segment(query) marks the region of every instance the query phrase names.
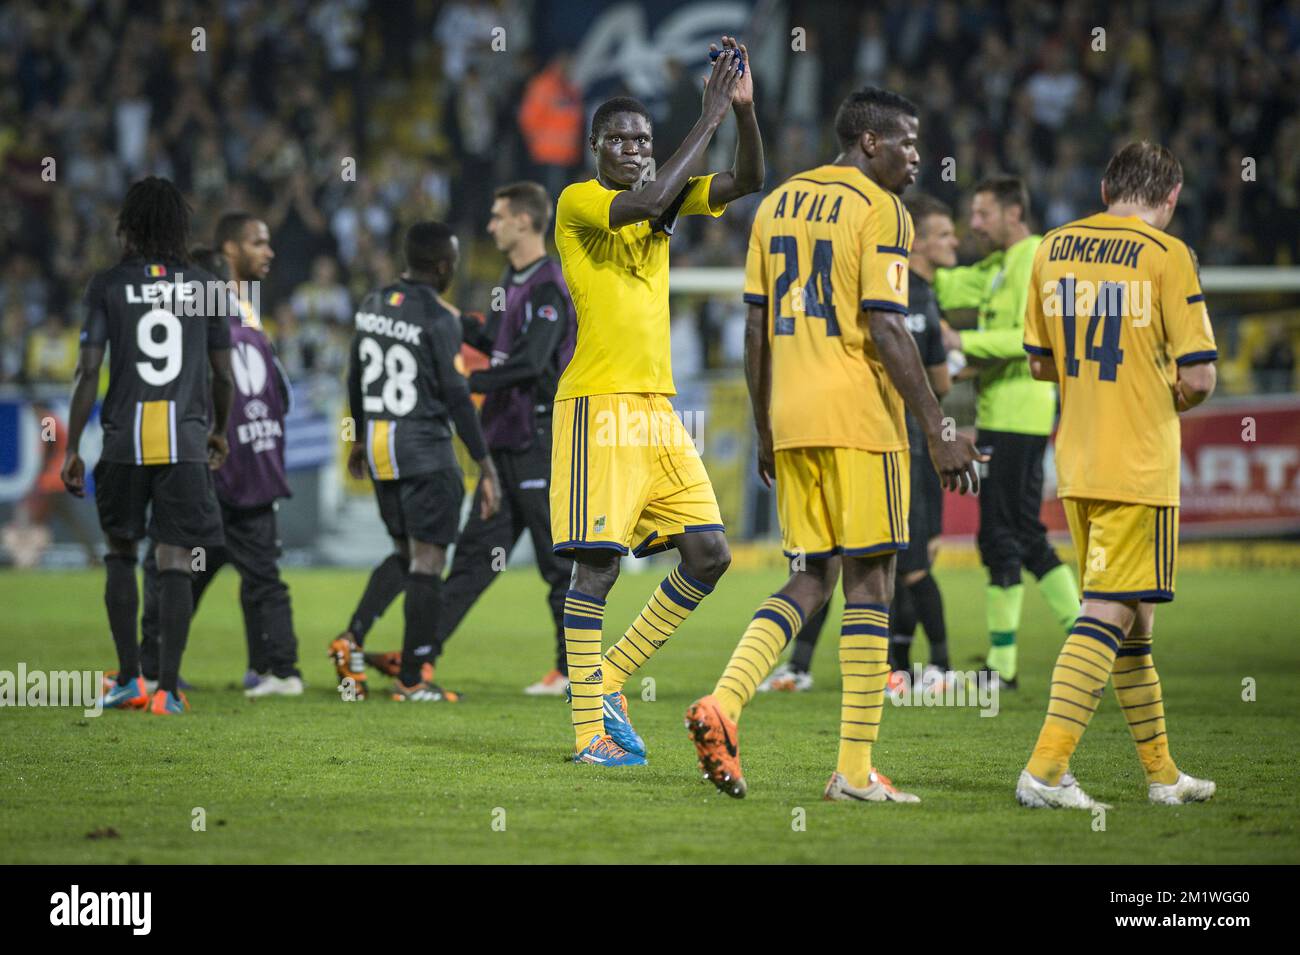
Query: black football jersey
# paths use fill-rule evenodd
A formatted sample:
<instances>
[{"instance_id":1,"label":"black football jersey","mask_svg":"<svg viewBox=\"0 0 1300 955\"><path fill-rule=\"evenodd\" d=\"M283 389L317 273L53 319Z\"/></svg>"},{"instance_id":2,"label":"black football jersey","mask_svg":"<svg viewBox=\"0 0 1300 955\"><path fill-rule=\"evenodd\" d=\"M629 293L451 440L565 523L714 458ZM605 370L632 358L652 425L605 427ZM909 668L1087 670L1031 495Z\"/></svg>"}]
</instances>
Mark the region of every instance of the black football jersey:
<instances>
[{"instance_id":1,"label":"black football jersey","mask_svg":"<svg viewBox=\"0 0 1300 955\"><path fill-rule=\"evenodd\" d=\"M375 480L393 480L457 466L453 450L449 404L467 394L467 383L454 364L463 340L459 317L439 302L431 286L401 280L366 295L356 313L349 376L353 418L364 433L371 474Z\"/></svg>"},{"instance_id":2,"label":"black football jersey","mask_svg":"<svg viewBox=\"0 0 1300 955\"><path fill-rule=\"evenodd\" d=\"M942 313L931 284L913 272L909 275L909 313L907 317L907 325L917 345L923 366L928 367L946 362L946 352L943 346L941 326ZM905 414L910 448L914 454L928 455L927 444L922 430L909 411Z\"/></svg>"},{"instance_id":3,"label":"black football jersey","mask_svg":"<svg viewBox=\"0 0 1300 955\"><path fill-rule=\"evenodd\" d=\"M209 424L210 378L209 351L230 349L228 286L197 266L176 262L130 258L92 278L85 294L86 319L81 335L81 345L108 347L109 387L100 412L103 435L102 460L139 465L206 461Z\"/></svg>"}]
</instances>

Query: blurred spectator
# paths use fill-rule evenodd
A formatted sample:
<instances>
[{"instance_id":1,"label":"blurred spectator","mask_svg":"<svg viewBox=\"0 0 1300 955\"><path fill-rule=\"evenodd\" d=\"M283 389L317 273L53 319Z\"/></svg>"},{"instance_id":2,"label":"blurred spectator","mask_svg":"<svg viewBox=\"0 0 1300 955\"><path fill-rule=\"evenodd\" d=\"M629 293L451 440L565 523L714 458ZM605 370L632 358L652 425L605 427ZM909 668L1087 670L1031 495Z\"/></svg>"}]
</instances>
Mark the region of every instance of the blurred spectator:
<instances>
[{"instance_id":1,"label":"blurred spectator","mask_svg":"<svg viewBox=\"0 0 1300 955\"><path fill-rule=\"evenodd\" d=\"M51 314L27 336L24 376L28 382L70 382L78 360L79 340L77 332L66 326L58 315Z\"/></svg>"},{"instance_id":2,"label":"blurred spectator","mask_svg":"<svg viewBox=\"0 0 1300 955\"><path fill-rule=\"evenodd\" d=\"M22 310L18 305L11 305L0 312L0 384L20 382L26 357L26 324Z\"/></svg>"},{"instance_id":3,"label":"blurred spectator","mask_svg":"<svg viewBox=\"0 0 1300 955\"><path fill-rule=\"evenodd\" d=\"M698 116L703 51L672 50L681 63L657 66L644 55L668 14L649 10L646 36L628 37L613 84L577 89L567 48L581 48L581 34L544 47L532 40L555 32L543 18L555 5L512 0L288 0L280 4L172 0L154 5L7 0L0 11L0 380L17 381L33 347L45 374L57 369L60 335L45 324L52 313L78 325L78 303L90 275L121 256L112 224L129 181L145 173L173 175L195 208L195 240L207 239L222 212L243 209L267 221L278 256L262 298L266 314L289 316L280 342L306 374L329 374L344 363L346 340L334 330L359 293L382 284L402 266L393 256L403 227L422 216L455 220L466 247L456 295L492 287L472 246L493 184L532 176L553 194L585 172L585 125L598 99L633 89L655 110L659 162L666 159ZM1184 164L1185 185L1174 229L1211 265L1300 264L1300 4L1295 1L1076 5L902 0L860 6L832 0L792 0L779 27L804 27L807 54L791 52L788 38L764 48L758 101L772 184L835 155L832 109L853 86L871 82L897 89L922 107L919 187L954 203L983 175L1006 170L1024 176L1044 228L1096 209L1102 166L1119 143L1141 135L1168 143ZM686 368L726 363L730 311L706 302L674 333ZM682 262L740 266L744 259L743 235L692 226L675 243ZM191 23L205 23L207 50L198 56L191 48ZM333 277L322 284L322 255L334 260ZM735 228L747 211L742 203L726 219Z\"/></svg>"},{"instance_id":4,"label":"blurred spectator","mask_svg":"<svg viewBox=\"0 0 1300 955\"><path fill-rule=\"evenodd\" d=\"M292 296L291 307L297 321L310 326L322 323L331 325L350 324L352 317L352 302L347 288L338 281L337 265L331 256L321 255L312 263L312 280L299 286Z\"/></svg>"},{"instance_id":5,"label":"blurred spectator","mask_svg":"<svg viewBox=\"0 0 1300 955\"><path fill-rule=\"evenodd\" d=\"M581 91L570 79L568 73L572 56L566 51L557 54L543 70L527 82L519 112L519 123L530 159L535 168L534 177L544 185L551 196L555 198L567 183L571 170L578 165L582 157L583 129L584 116Z\"/></svg>"},{"instance_id":6,"label":"blurred spectator","mask_svg":"<svg viewBox=\"0 0 1300 955\"><path fill-rule=\"evenodd\" d=\"M1263 393L1286 393L1294 390L1295 355L1288 327L1282 321L1274 320L1268 324L1266 341L1252 354L1251 367L1256 391Z\"/></svg>"}]
</instances>

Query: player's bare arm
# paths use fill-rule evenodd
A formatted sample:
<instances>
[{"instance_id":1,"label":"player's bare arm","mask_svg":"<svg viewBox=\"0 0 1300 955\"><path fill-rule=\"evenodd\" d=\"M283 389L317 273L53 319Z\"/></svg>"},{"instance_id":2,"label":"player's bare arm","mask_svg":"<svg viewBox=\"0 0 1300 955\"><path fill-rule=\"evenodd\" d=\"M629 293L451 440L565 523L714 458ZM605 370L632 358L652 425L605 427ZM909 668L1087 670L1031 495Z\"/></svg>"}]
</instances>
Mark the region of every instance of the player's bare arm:
<instances>
[{"instance_id":1,"label":"player's bare arm","mask_svg":"<svg viewBox=\"0 0 1300 955\"><path fill-rule=\"evenodd\" d=\"M753 78L746 46L725 35L722 39L723 50L730 49L738 52L743 63L743 71L736 83L732 97L732 108L737 120L738 136L736 155L731 170L718 173L711 181L709 199L711 205L716 206L728 203L761 189L765 179L765 164L763 144L754 106ZM715 43L710 45L711 52L721 53Z\"/></svg>"},{"instance_id":2,"label":"player's bare arm","mask_svg":"<svg viewBox=\"0 0 1300 955\"><path fill-rule=\"evenodd\" d=\"M1195 407L1207 400L1214 392L1217 382L1217 367L1213 361L1178 366L1178 374L1175 386L1175 395L1177 410L1183 412Z\"/></svg>"},{"instance_id":3,"label":"player's bare arm","mask_svg":"<svg viewBox=\"0 0 1300 955\"><path fill-rule=\"evenodd\" d=\"M758 436L757 461L759 475L765 486L772 487L775 479L775 462L770 414L771 380L771 357L770 344L767 334L767 307L750 304L747 310L744 341L744 363L746 380Z\"/></svg>"},{"instance_id":4,"label":"player's bare arm","mask_svg":"<svg viewBox=\"0 0 1300 955\"><path fill-rule=\"evenodd\" d=\"M631 113L620 113L601 131L599 141L593 136L590 145L596 153L600 180L607 187L623 190L611 202L609 214L611 229L659 217L671 206L687 183L690 171L706 149L731 104L740 73L739 51L727 49L715 60L705 86L700 118L671 158L656 170L656 177L639 191L632 191L631 186L638 181L645 163L653 157L653 141L650 125L644 116Z\"/></svg>"},{"instance_id":5,"label":"player's bare arm","mask_svg":"<svg viewBox=\"0 0 1300 955\"><path fill-rule=\"evenodd\" d=\"M83 346L80 350L69 411L67 451L61 477L67 491L77 497L85 497L85 465L79 454L79 443L95 401L104 353L104 348L100 346Z\"/></svg>"},{"instance_id":6,"label":"player's bare arm","mask_svg":"<svg viewBox=\"0 0 1300 955\"><path fill-rule=\"evenodd\" d=\"M214 421L207 439L209 468L214 471L220 468L228 456L227 425L234 392L234 384L230 348L209 350L209 359L211 370L211 393Z\"/></svg>"},{"instance_id":7,"label":"player's bare arm","mask_svg":"<svg viewBox=\"0 0 1300 955\"><path fill-rule=\"evenodd\" d=\"M881 361L895 386L925 433L931 459L945 489L963 493L979 493L979 477L975 462L987 461L987 457L979 454L971 440L958 433L951 440L944 440L942 411L931 388L915 342L906 326L904 316L899 313L870 309L865 312L869 333L877 348Z\"/></svg>"}]
</instances>

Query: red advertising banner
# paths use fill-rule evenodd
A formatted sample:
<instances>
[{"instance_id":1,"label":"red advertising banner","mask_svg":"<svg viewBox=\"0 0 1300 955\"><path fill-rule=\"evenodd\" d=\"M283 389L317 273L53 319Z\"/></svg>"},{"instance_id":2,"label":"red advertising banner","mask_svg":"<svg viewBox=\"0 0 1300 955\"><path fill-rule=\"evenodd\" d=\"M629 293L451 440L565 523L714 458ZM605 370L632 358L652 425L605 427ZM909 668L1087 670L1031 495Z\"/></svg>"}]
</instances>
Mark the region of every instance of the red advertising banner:
<instances>
[{"instance_id":1,"label":"red advertising banner","mask_svg":"<svg viewBox=\"0 0 1300 955\"><path fill-rule=\"evenodd\" d=\"M1181 528L1182 537L1271 536L1300 533L1300 395L1213 399L1209 405L1182 415ZM959 537L973 536L978 526L978 506L976 500L947 493L944 504L944 534ZM1045 465L1043 520L1053 532L1068 529L1056 493L1052 455L1050 448Z\"/></svg>"}]
</instances>

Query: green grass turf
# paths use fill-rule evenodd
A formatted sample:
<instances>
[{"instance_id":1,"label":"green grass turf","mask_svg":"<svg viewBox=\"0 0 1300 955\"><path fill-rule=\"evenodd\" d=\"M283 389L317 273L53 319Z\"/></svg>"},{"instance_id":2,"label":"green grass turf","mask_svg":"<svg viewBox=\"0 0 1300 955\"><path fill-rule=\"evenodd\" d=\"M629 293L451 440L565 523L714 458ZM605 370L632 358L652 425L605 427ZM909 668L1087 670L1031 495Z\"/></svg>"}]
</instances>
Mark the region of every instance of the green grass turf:
<instances>
[{"instance_id":1,"label":"green grass turf","mask_svg":"<svg viewBox=\"0 0 1300 955\"><path fill-rule=\"evenodd\" d=\"M0 862L628 862L1298 862L1295 775L1298 676L1294 580L1281 572L1181 573L1178 602L1157 615L1156 644L1177 759L1187 770L1217 779L1220 793L1212 803L1181 808L1150 807L1128 732L1109 692L1072 766L1091 793L1115 805L1097 832L1091 814L1020 810L1012 799L1014 781L1035 739L1046 701L1045 683L1060 640L1036 594L1026 596L1020 693L1003 695L999 716L981 719L976 709L887 707L875 763L924 800L920 806L829 804L819 798L835 762L839 697L834 632L827 633L815 663L816 689L809 694L759 697L741 724L749 798L731 801L700 781L680 720L686 704L711 688L756 603L780 584L781 572L734 571L630 687L631 713L651 752L647 768L613 771L566 763L570 729L562 700L525 698L518 690L548 668L550 641L541 583L526 569L505 573L451 642L439 679L467 695L460 705L343 704L323 649L350 612L366 576L360 571L296 571L289 574L308 692L303 699L248 703L236 688L245 660L234 573L221 575L196 616L183 672L195 685L192 714L174 720L113 711L87 720L75 709L0 709ZM112 666L98 573L0 574L0 669L68 669ZM982 649L983 594L979 571L941 569L956 664ZM657 572L625 575L609 601L610 631L627 624L656 582ZM394 648L400 640L400 606L370 635L372 648ZM656 680L656 701L639 700L642 675ZM1257 702L1242 702L1242 680L1257 680ZM191 831L193 808L206 809L207 831ZM87 834L110 827L118 837L91 839ZM505 831L492 828L497 809L504 810Z\"/></svg>"}]
</instances>

